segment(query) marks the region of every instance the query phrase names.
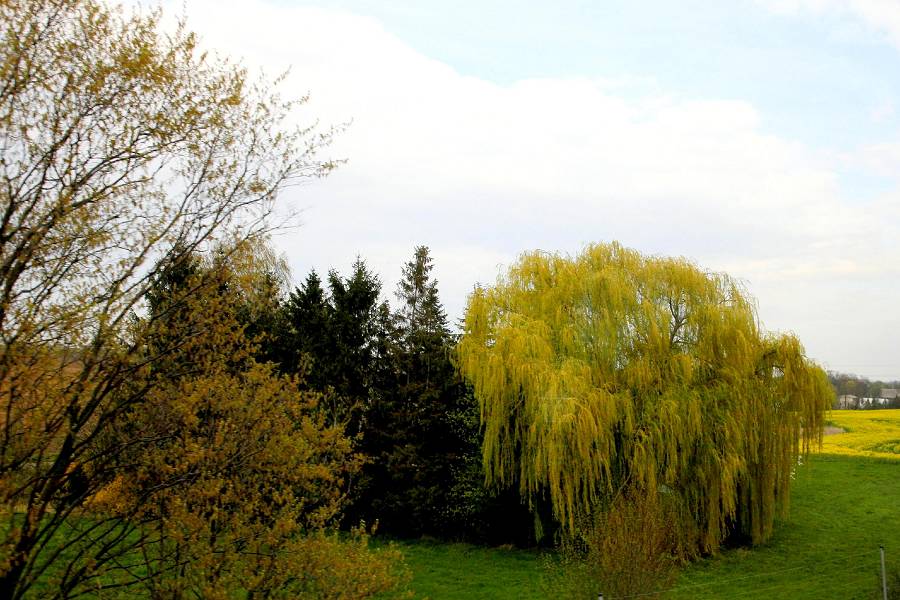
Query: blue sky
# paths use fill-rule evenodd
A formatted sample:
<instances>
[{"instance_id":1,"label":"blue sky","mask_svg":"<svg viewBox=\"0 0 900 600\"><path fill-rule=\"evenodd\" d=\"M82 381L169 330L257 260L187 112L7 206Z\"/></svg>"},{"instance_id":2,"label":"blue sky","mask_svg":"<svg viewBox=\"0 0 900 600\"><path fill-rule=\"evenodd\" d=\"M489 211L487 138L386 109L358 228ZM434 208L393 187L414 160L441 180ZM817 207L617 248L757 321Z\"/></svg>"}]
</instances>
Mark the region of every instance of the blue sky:
<instances>
[{"instance_id":1,"label":"blue sky","mask_svg":"<svg viewBox=\"0 0 900 600\"><path fill-rule=\"evenodd\" d=\"M742 280L758 302L761 320L770 330L797 333L811 356L826 367L884 379L900 379L900 3L893 0L762 0L655 2L391 2L376 0L186 0L189 23L207 45L272 74L291 66L285 93L312 97L298 117L302 122L352 123L327 152L348 162L328 179L284 192L284 203L300 211L302 226L275 238L299 281L310 268L347 270L358 254L381 276L388 299L416 244L431 246L442 299L452 319L460 317L474 282L490 282L523 251L536 248L574 254L588 243L616 240L647 253L684 256L709 270L725 271Z\"/></svg>"},{"instance_id":2,"label":"blue sky","mask_svg":"<svg viewBox=\"0 0 900 600\"><path fill-rule=\"evenodd\" d=\"M631 81L636 94L648 86L692 97L736 98L750 101L765 114L765 128L830 149L875 140L892 140L898 124L893 114L874 119L872 114L895 102L900 91L900 71L896 67L898 56L888 37L840 14L778 14L755 2L701 0L628 2L599 2L563 0L551 3L523 2L402 2L338 0L304 4L322 6L375 17L389 30L422 54L446 63L461 73L505 85L523 79L550 77L595 77Z\"/></svg>"},{"instance_id":3,"label":"blue sky","mask_svg":"<svg viewBox=\"0 0 900 600\"><path fill-rule=\"evenodd\" d=\"M505 85L522 79L583 77L612 79L621 83L621 94L638 96L654 90L691 97L739 99L753 103L763 114L762 129L802 141L824 151L840 152L867 143L893 141L899 131L895 105L900 95L900 71L896 67L899 56L888 36L840 13L780 14L752 1L717 2L712 0L609 2L563 0L550 3L460 1L452 3L333 0L309 4L371 16L419 52L450 65L460 73ZM891 188L891 178L841 169L840 182L850 198L862 203L872 194Z\"/></svg>"}]
</instances>

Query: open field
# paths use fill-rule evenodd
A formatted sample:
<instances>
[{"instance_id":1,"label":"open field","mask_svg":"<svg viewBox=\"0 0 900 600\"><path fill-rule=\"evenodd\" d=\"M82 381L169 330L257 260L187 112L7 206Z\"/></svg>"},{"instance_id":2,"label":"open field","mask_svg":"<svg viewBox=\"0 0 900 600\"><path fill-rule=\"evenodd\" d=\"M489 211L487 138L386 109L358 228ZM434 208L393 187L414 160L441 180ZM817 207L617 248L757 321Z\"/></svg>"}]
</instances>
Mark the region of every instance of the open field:
<instances>
[{"instance_id":1,"label":"open field","mask_svg":"<svg viewBox=\"0 0 900 600\"><path fill-rule=\"evenodd\" d=\"M824 449L797 469L790 518L781 524L769 544L752 550L732 549L686 568L672 591L659 597L676 599L787 598L800 600L829 598L852 599L879 598L879 545L885 545L888 569L900 569L900 465L896 442L900 438L900 411L834 411L829 418L838 426L851 429L849 433L826 436ZM472 598L541 598L541 556L538 552L481 548L460 544L409 542L400 544L414 573L414 586L420 598L430 597L434 600Z\"/></svg>"},{"instance_id":2,"label":"open field","mask_svg":"<svg viewBox=\"0 0 900 600\"><path fill-rule=\"evenodd\" d=\"M822 453L838 454L852 456L866 456L900 460L900 409L888 410L839 410L831 411L829 418L830 423L845 430L844 433L824 436Z\"/></svg>"},{"instance_id":3,"label":"open field","mask_svg":"<svg viewBox=\"0 0 900 600\"><path fill-rule=\"evenodd\" d=\"M412 587L416 592L416 598L433 600L486 598L502 600L540 600L546 597L541 592L542 559L538 551L481 547L468 544L453 544L434 541L405 541L398 543L414 575Z\"/></svg>"}]
</instances>

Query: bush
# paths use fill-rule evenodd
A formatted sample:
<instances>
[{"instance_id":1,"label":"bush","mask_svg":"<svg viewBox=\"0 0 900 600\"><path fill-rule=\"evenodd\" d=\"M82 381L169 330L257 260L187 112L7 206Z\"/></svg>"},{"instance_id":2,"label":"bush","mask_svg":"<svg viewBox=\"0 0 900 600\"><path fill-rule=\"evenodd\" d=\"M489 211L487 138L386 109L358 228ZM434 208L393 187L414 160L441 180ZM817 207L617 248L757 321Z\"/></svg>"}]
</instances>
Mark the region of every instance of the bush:
<instances>
[{"instance_id":1,"label":"bush","mask_svg":"<svg viewBox=\"0 0 900 600\"><path fill-rule=\"evenodd\" d=\"M412 593L408 588L411 575L403 560L401 552L392 546L373 549L369 547L369 536L361 523L359 527L352 529L349 538L342 539L339 534L320 531L296 539L290 549L294 559L277 564L270 576L271 585L267 591L266 597L325 600L353 600L377 597L412 598Z\"/></svg>"},{"instance_id":2,"label":"bush","mask_svg":"<svg viewBox=\"0 0 900 600\"><path fill-rule=\"evenodd\" d=\"M676 536L673 526L675 511L670 500L658 493L633 492L619 495L604 512L594 516L581 518L577 533L562 538L557 557L546 560L544 583L550 597L595 599L600 592L606 600L638 594L651 598L658 596L654 592L669 588L676 578L678 565L675 555Z\"/></svg>"}]
</instances>

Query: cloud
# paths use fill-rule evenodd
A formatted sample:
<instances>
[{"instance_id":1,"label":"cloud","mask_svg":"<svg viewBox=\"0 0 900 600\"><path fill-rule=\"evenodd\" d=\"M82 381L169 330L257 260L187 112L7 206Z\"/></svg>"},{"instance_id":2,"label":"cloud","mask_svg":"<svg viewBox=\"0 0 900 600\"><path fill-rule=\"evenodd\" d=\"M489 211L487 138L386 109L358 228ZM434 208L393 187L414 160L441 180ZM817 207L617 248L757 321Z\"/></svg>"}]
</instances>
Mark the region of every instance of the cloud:
<instances>
[{"instance_id":1,"label":"cloud","mask_svg":"<svg viewBox=\"0 0 900 600\"><path fill-rule=\"evenodd\" d=\"M522 251L537 248L575 253L588 242L615 240L649 253L687 256L708 269L725 270L744 280L758 298L763 322L773 329L797 331L812 355L836 367L868 360L862 339L883 340L884 322L900 323L900 304L858 292L866 286L881 293L898 290L883 283L889 275L896 280L900 219L883 220L896 198L889 195L857 206L845 199L839 170L849 162L860 168L890 168L900 157L894 146L835 161L767 129L765 114L740 99L692 98L657 90L636 94L619 82L581 78L523 80L507 86L467 76L412 49L371 18L340 11L292 7L260 1L220 2L201 0L188 4L189 22L206 44L276 73L292 65L287 91L296 95L312 92L302 117L327 123L353 122L329 151L350 161L326 180L285 192L285 200L302 208L303 227L276 238L300 280L310 268L346 270L358 253L382 276L387 297L417 243L431 246L442 297L452 320L458 318L475 281L489 283ZM793 2L824 9L835 2ZM871 356L887 354L887 346L872 347ZM845 331L852 331L854 343L847 344ZM900 363L890 375L900 377Z\"/></svg>"}]
</instances>

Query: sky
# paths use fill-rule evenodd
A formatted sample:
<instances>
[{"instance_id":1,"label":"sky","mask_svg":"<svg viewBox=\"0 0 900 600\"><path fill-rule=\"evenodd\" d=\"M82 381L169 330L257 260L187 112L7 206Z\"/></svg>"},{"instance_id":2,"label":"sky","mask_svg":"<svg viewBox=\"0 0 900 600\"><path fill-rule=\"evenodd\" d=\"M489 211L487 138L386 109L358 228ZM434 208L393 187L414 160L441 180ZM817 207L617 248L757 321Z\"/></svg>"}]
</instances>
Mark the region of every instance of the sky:
<instances>
[{"instance_id":1,"label":"sky","mask_svg":"<svg viewBox=\"0 0 900 600\"><path fill-rule=\"evenodd\" d=\"M558 0L554 2L391 0L179 0L166 4L168 15L184 13L204 45L271 77L291 68L281 90L286 96L311 96L297 115L298 122L345 127L323 156L347 161L329 177L284 190L283 205L299 211L299 225L273 238L300 283L310 270L347 272L358 255L381 277L385 298L391 300L403 266L418 244L430 247L441 298L452 322L459 319L474 285L492 283L522 252L537 249L575 255L588 243L616 241L647 254L687 257L704 270L723 271L742 281L757 302L760 319L767 331L796 333L810 357L826 368L884 380L900 379L900 58L900 3L895 0L646 0Z\"/></svg>"}]
</instances>

